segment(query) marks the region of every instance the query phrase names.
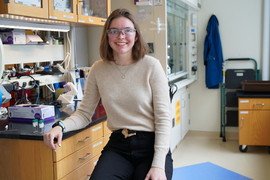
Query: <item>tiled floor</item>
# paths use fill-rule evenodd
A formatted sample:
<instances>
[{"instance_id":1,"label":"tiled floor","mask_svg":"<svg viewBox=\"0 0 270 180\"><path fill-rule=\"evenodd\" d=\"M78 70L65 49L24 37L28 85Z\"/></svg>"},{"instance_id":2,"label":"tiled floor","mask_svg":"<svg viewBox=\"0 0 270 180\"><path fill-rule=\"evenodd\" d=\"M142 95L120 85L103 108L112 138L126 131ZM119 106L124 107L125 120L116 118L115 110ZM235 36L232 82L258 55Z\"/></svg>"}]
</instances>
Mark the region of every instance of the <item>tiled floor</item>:
<instances>
[{"instance_id":1,"label":"tiled floor","mask_svg":"<svg viewBox=\"0 0 270 180\"><path fill-rule=\"evenodd\" d=\"M222 138L221 140L218 133L198 132L194 132L190 131L181 142L179 146L173 151L174 168L182 167L202 163L209 162L255 180L270 180L270 153L269 155L266 147L252 146L248 146L248 149L246 153L239 152L239 146L237 136L227 137L227 142L222 142Z\"/></svg>"}]
</instances>

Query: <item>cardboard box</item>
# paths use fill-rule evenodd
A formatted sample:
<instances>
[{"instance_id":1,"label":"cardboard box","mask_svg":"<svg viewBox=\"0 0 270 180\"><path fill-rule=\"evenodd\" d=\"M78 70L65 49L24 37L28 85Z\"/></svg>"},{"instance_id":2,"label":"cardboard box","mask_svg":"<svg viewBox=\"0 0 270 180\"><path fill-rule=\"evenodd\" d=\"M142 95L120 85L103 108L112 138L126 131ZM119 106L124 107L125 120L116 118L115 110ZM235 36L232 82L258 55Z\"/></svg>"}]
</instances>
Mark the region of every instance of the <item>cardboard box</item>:
<instances>
[{"instance_id":1,"label":"cardboard box","mask_svg":"<svg viewBox=\"0 0 270 180\"><path fill-rule=\"evenodd\" d=\"M2 38L3 44L26 44L26 41L25 30L15 29L15 30L8 32L3 32L2 34Z\"/></svg>"},{"instance_id":2,"label":"cardboard box","mask_svg":"<svg viewBox=\"0 0 270 180\"><path fill-rule=\"evenodd\" d=\"M38 42L43 42L43 40L37 35L26 35L26 44L38 44Z\"/></svg>"},{"instance_id":3,"label":"cardboard box","mask_svg":"<svg viewBox=\"0 0 270 180\"><path fill-rule=\"evenodd\" d=\"M8 110L9 118L15 118L32 119L44 119L55 116L55 113L54 106L46 105L40 105L24 104L20 104L22 105L12 106L8 107Z\"/></svg>"}]
</instances>

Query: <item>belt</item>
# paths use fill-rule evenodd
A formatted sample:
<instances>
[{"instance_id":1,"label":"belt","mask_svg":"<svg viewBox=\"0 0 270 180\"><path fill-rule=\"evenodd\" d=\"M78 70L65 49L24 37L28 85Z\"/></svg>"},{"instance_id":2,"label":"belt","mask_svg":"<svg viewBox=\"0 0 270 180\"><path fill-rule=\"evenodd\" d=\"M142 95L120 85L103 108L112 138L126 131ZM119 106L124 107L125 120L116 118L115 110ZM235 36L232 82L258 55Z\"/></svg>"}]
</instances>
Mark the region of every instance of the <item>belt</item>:
<instances>
[{"instance_id":1,"label":"belt","mask_svg":"<svg viewBox=\"0 0 270 180\"><path fill-rule=\"evenodd\" d=\"M112 132L114 133L122 133L125 137L126 138L136 135L136 133L137 131L126 129L122 129L118 130Z\"/></svg>"}]
</instances>

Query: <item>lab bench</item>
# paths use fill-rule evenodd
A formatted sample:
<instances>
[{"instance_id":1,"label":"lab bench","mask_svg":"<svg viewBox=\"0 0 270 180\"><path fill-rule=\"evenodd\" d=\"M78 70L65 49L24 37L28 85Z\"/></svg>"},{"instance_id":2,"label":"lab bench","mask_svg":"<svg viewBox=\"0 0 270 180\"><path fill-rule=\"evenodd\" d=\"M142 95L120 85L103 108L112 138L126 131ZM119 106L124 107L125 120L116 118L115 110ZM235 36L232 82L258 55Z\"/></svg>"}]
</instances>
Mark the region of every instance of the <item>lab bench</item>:
<instances>
[{"instance_id":1,"label":"lab bench","mask_svg":"<svg viewBox=\"0 0 270 180\"><path fill-rule=\"evenodd\" d=\"M45 123L44 133L33 133L33 128L32 124L18 123L10 123L8 119L2 118L0 121L0 179L32 180L31 179L51 180L66 179L64 180L75 179L85 179L89 178L104 146L109 139L111 131L107 128L106 115L98 110L98 107L95 112L99 114L98 116L93 116L92 121L89 125L82 129L65 133L63 135L61 147L58 147L56 152L43 143L43 134L50 130L53 123L59 120L63 120L75 111L73 105L65 106L64 104L63 111L56 110L55 120ZM9 129L5 130L7 124Z\"/></svg>"},{"instance_id":2,"label":"lab bench","mask_svg":"<svg viewBox=\"0 0 270 180\"><path fill-rule=\"evenodd\" d=\"M238 117L239 127L239 150L242 152L246 152L248 146L268 146L268 153L270 153L270 135L269 131L270 127L270 93L264 92L249 92L237 91L236 96L238 97L239 111Z\"/></svg>"}]
</instances>

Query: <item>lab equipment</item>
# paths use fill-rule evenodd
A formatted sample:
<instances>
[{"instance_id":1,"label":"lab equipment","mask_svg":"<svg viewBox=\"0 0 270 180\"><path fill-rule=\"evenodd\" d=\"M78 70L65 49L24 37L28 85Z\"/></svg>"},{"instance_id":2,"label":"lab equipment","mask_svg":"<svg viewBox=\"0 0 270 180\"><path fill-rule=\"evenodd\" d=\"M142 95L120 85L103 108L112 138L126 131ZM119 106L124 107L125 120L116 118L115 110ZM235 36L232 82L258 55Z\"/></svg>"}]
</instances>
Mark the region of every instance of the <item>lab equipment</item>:
<instances>
[{"instance_id":1,"label":"lab equipment","mask_svg":"<svg viewBox=\"0 0 270 180\"><path fill-rule=\"evenodd\" d=\"M11 98L10 92L9 94L0 82L0 95L1 93L0 100L0 117L1 117L6 114L7 114L8 111L7 110L5 107L1 107L3 103L7 103Z\"/></svg>"},{"instance_id":2,"label":"lab equipment","mask_svg":"<svg viewBox=\"0 0 270 180\"><path fill-rule=\"evenodd\" d=\"M73 101L74 97L78 92L76 88L73 83L69 82L65 85L63 86L65 87L69 87L69 91L66 93L59 96L57 100L61 100L63 104L64 103L74 103Z\"/></svg>"},{"instance_id":3,"label":"lab equipment","mask_svg":"<svg viewBox=\"0 0 270 180\"><path fill-rule=\"evenodd\" d=\"M223 137L223 142L226 142L225 131L226 127L230 126L233 127L238 127L238 99L236 95L236 90L242 88L241 83L242 81L247 80L259 80L259 70L257 70L257 63L255 59L249 58L229 58L231 59L226 59L223 65L223 81L220 86L221 92L221 113L220 122L221 120L220 127L220 137ZM250 60L254 62L254 69L250 69L244 68L240 69L227 69L226 71L225 63L234 61L243 62L249 61Z\"/></svg>"}]
</instances>

